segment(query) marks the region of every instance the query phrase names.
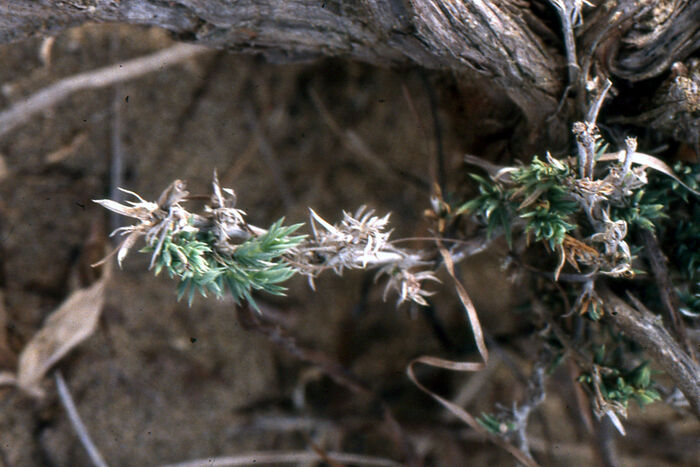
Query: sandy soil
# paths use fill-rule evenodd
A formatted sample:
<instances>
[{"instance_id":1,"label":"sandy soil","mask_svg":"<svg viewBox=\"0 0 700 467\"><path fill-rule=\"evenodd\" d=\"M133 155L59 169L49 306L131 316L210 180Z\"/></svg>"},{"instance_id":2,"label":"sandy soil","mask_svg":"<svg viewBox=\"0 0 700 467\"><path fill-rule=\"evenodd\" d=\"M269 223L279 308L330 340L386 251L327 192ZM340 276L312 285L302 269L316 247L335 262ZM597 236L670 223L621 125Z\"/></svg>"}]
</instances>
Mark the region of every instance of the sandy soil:
<instances>
[{"instance_id":1,"label":"sandy soil","mask_svg":"<svg viewBox=\"0 0 700 467\"><path fill-rule=\"evenodd\" d=\"M0 290L5 294L9 340L15 357L53 309L79 284L85 264L84 248L90 236L103 236L112 229L108 215L90 200L109 196L114 136L123 144L124 186L152 200L175 178L186 179L192 193L206 193L215 168L224 186L234 187L251 223L265 226L283 215L293 223L307 220L309 206L331 220L366 203L380 212L391 211L397 238L427 235L423 212L429 206L428 177L437 147L429 91L435 95L448 184L456 193L467 189L461 154L471 151L498 161L511 155L509 137L518 115L502 97L485 95L477 83L456 84L451 76L424 75L418 70L385 70L339 61L285 65L269 65L258 59L214 52L112 88L78 93L0 140ZM59 363L92 436L111 466L152 465L262 450L303 450L311 446L401 459L402 453L389 434L374 403L347 390L238 324L233 302L197 299L192 307L176 301L173 282L147 273L147 259L134 253L112 276L98 332ZM373 273L323 276L314 294L303 280L292 281L287 298L259 297L264 309L287 326L298 342L340 360L386 400L428 465L513 465L508 455L474 437L408 381L403 370L412 358L427 353L462 359L476 359L466 323L449 286L435 302L434 317L381 301L382 286L372 284ZM493 403L518 400L535 351L528 336L534 332L524 316L506 312L520 295L500 269L501 259L495 251L470 259L462 268L465 283L499 352L487 380L428 371L422 376L431 387L449 395L471 387L469 411L493 411ZM163 31L99 25L69 31L57 37L47 65L40 58L41 38L0 47L1 108L62 77L154 51L172 43ZM38 401L11 389L0 390L0 464L11 466L81 466L90 464L58 402L51 378L46 379L47 398ZM549 465L592 465L592 452L564 368L551 377L552 395L532 423L534 452ZM661 405L632 411L628 438L619 442L625 465L681 465L694 455L687 440L698 434L697 426ZM678 450L676 458L642 444L655 433L656 439ZM311 96L324 104L345 136L334 133ZM13 355L3 355L4 369L13 370ZM121 120L121 132L114 134L116 118Z\"/></svg>"}]
</instances>

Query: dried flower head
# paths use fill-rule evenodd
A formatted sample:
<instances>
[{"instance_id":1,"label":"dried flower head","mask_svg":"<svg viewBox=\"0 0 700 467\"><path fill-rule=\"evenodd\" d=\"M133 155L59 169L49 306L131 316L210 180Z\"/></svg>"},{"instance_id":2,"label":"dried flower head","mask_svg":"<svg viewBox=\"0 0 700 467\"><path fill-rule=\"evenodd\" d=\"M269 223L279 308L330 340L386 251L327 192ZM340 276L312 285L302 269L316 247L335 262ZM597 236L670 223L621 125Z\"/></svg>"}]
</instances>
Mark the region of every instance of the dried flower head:
<instances>
[{"instance_id":1,"label":"dried flower head","mask_svg":"<svg viewBox=\"0 0 700 467\"><path fill-rule=\"evenodd\" d=\"M134 192L120 188L120 190L135 197L139 202L126 201L129 204L121 204L111 200L94 200L94 202L118 214L137 219L140 223L119 228L112 232L111 236L118 234L127 236L116 250L119 266L139 238L145 236L147 245L153 244L157 238L157 247L152 257L150 267L152 267L161 247L167 232L176 233L184 229L192 229L188 225L189 214L179 205L188 195L184 182L176 179L160 196L157 203L146 201Z\"/></svg>"},{"instance_id":2,"label":"dried flower head","mask_svg":"<svg viewBox=\"0 0 700 467\"><path fill-rule=\"evenodd\" d=\"M377 277L387 274L389 279L385 289L385 295L390 290L396 291L399 296L398 305L408 300L422 305L428 305L424 298L432 294L422 289L423 283L427 280L438 281L431 270L416 272L411 271L432 264L423 259L418 253L396 247L389 242L391 231L386 231L390 214L381 217L374 215L374 211L362 206L353 214L343 211L343 218L337 225L332 225L314 211L310 209L310 223L313 235L297 248L292 258L292 262L300 273L307 275L310 285L314 287L313 278L324 271L330 269L341 275L345 269L363 269L380 267Z\"/></svg>"}]
</instances>

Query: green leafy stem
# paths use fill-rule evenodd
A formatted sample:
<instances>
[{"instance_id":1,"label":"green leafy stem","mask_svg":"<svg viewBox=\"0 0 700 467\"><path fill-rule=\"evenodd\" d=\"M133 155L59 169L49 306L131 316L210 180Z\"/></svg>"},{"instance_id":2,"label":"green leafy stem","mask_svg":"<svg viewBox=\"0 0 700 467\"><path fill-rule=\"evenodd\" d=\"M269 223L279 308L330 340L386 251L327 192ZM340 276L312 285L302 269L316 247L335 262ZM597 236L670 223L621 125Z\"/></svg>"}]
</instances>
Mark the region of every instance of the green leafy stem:
<instances>
[{"instance_id":1,"label":"green leafy stem","mask_svg":"<svg viewBox=\"0 0 700 467\"><path fill-rule=\"evenodd\" d=\"M157 276L164 268L171 278L176 278L180 280L177 290L178 300L187 295L190 305L196 293L206 297L208 292L220 298L228 289L238 305L245 299L257 310L257 306L252 296L252 291L262 291L280 296L286 289L281 284L294 275L296 271L284 257L305 239L304 235L291 235L304 224L284 226L281 218L261 235L253 236L237 246L230 255L216 250L211 246L215 240L210 232L181 230L174 234L169 230L165 235L161 248L155 258L154 267ZM141 250L145 252L155 252L156 246L155 241Z\"/></svg>"}]
</instances>

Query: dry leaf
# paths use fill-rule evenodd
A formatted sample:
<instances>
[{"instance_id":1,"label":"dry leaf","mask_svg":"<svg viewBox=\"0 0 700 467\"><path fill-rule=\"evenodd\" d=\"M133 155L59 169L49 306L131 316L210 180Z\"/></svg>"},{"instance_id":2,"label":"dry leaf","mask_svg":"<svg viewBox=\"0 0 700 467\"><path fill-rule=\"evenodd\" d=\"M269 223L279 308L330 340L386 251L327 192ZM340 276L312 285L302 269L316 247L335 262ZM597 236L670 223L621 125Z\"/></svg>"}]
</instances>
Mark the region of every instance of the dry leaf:
<instances>
[{"instance_id":1,"label":"dry leaf","mask_svg":"<svg viewBox=\"0 0 700 467\"><path fill-rule=\"evenodd\" d=\"M21 352L18 365L17 386L34 396L41 397L43 392L40 386L41 381L50 368L71 350L89 337L96 328L104 300L104 293L107 277L103 276L100 280L89 287L75 291L47 318L42 328L38 331Z\"/></svg>"},{"instance_id":2,"label":"dry leaf","mask_svg":"<svg viewBox=\"0 0 700 467\"><path fill-rule=\"evenodd\" d=\"M700 196L700 192L694 190L678 178L671 167L658 158L644 153L634 152L631 156L632 163L639 165L648 167L665 174L671 178L696 196ZM607 153L598 158L598 161L611 161L615 160L620 161L624 160L625 155L625 151L621 151L614 153Z\"/></svg>"}]
</instances>

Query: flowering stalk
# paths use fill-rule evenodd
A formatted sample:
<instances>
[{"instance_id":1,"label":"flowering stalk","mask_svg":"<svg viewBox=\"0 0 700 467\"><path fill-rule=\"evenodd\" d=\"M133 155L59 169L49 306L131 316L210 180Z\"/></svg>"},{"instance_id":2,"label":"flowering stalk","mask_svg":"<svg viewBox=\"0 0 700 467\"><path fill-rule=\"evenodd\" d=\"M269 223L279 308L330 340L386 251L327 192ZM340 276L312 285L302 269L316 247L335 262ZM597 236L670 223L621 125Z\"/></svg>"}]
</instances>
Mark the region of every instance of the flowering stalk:
<instances>
[{"instance_id":1,"label":"flowering stalk","mask_svg":"<svg viewBox=\"0 0 700 467\"><path fill-rule=\"evenodd\" d=\"M150 269L154 269L156 275L165 269L171 277L179 278L178 299L187 294L190 304L196 292L206 296L207 290L220 298L227 288L237 303L246 300L256 307L252 292L259 291L280 295L286 290L281 284L297 273L307 276L313 288L313 278L329 268L340 275L346 269L361 269L378 268L378 276L389 276L384 295L393 290L399 294L397 305L407 300L427 306L425 298L432 294L422 288L425 281L437 280L431 270L424 270L429 264L418 253L396 247L389 242L391 232L387 230L389 214L379 217L363 206L354 215L344 212L342 222L333 226L311 210L311 235L293 235L303 224L284 226L282 218L266 230L245 222L245 212L235 207L237 197L232 189L221 188L215 172L212 185L213 192L201 213L190 213L182 205L190 199L183 182L177 179L162 193L157 202L148 202L133 192L122 190L138 199L125 205L111 200L94 201L111 211L139 220L135 224L115 230L112 235L119 234L127 236L116 250L119 265L139 238L144 237L146 247L140 251L151 253Z\"/></svg>"}]
</instances>

